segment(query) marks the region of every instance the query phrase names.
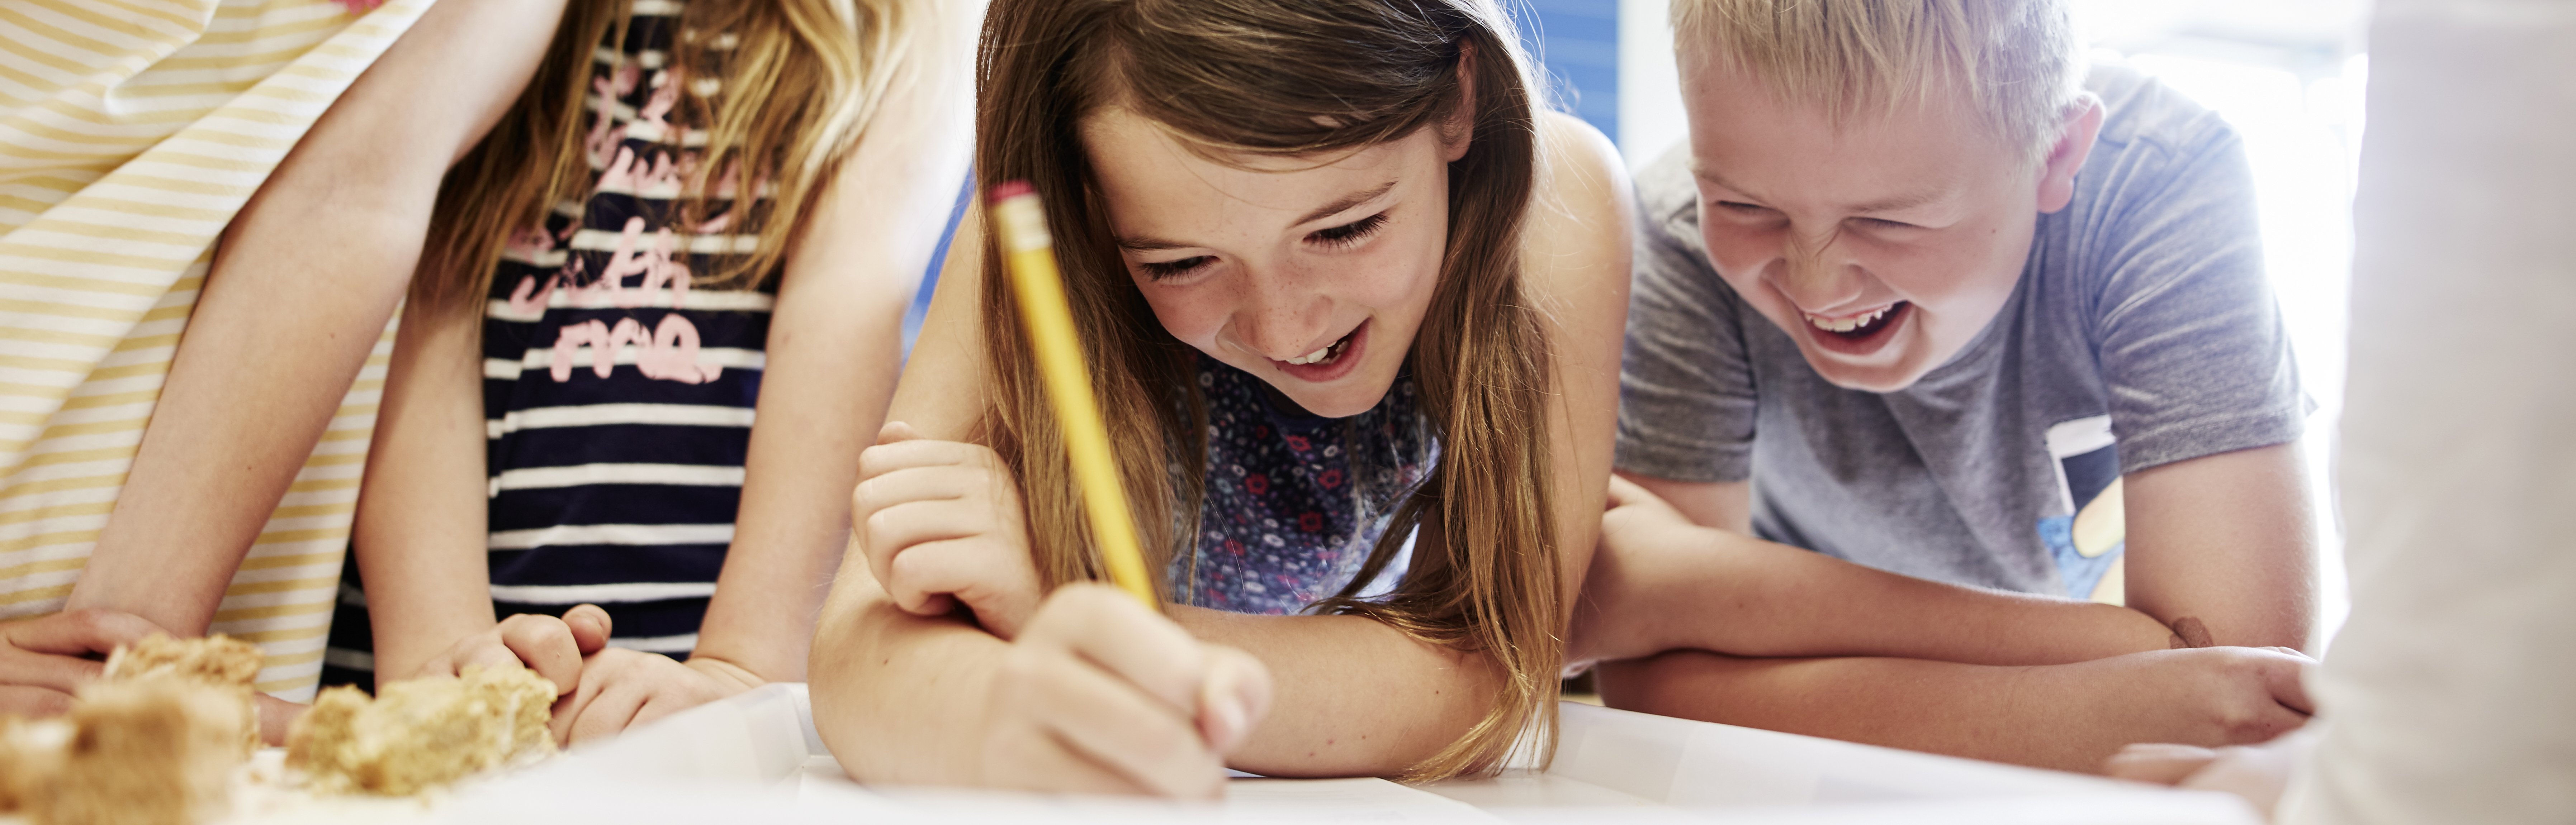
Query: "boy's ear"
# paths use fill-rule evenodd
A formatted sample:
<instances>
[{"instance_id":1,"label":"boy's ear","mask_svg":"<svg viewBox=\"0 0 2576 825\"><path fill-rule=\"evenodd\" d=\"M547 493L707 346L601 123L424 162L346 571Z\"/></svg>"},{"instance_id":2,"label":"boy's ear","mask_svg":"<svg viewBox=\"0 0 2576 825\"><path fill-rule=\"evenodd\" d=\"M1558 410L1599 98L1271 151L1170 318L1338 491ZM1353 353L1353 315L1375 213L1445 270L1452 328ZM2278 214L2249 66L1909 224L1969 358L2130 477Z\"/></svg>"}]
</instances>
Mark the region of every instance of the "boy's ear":
<instances>
[{"instance_id":1,"label":"boy's ear","mask_svg":"<svg viewBox=\"0 0 2576 825\"><path fill-rule=\"evenodd\" d=\"M2070 113L2060 132L2058 140L2048 151L2038 179L2037 204L2040 213L2053 213L2064 208L2071 202L2074 192L2074 179L2095 144L2105 115L2105 108L2099 97L2086 91L2070 107Z\"/></svg>"},{"instance_id":2,"label":"boy's ear","mask_svg":"<svg viewBox=\"0 0 2576 825\"><path fill-rule=\"evenodd\" d=\"M1439 136L1443 145L1443 162L1455 162L1465 155L1472 142L1475 122L1477 88L1475 81L1478 56L1471 43L1462 43L1457 70L1461 89L1454 109L1444 117L1439 127Z\"/></svg>"}]
</instances>

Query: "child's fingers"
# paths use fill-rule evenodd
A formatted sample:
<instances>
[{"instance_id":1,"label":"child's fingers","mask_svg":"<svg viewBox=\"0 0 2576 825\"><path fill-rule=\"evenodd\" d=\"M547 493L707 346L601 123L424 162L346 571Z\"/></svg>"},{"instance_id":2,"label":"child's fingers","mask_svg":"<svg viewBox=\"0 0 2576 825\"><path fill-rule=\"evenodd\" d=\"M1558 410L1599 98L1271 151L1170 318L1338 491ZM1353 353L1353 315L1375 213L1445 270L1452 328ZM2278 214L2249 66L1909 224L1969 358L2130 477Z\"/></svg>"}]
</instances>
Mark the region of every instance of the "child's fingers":
<instances>
[{"instance_id":1,"label":"child's fingers","mask_svg":"<svg viewBox=\"0 0 2576 825\"><path fill-rule=\"evenodd\" d=\"M570 744L573 725L609 684L607 674L616 667L607 659L618 651L606 651L589 659L575 689L567 694L560 695L551 709L549 732L559 746Z\"/></svg>"},{"instance_id":2,"label":"child's fingers","mask_svg":"<svg viewBox=\"0 0 2576 825\"><path fill-rule=\"evenodd\" d=\"M906 502L885 507L868 514L861 524L864 546L873 560L881 556L888 560L915 545L984 534L994 526L989 524L989 511L978 502L962 499L929 499Z\"/></svg>"},{"instance_id":3,"label":"child's fingers","mask_svg":"<svg viewBox=\"0 0 2576 825\"><path fill-rule=\"evenodd\" d=\"M68 656L107 655L117 646L135 644L154 634L172 635L156 624L139 616L121 611L98 609L78 609L40 618L1 625L11 645L24 650Z\"/></svg>"},{"instance_id":4,"label":"child's fingers","mask_svg":"<svg viewBox=\"0 0 2576 825\"><path fill-rule=\"evenodd\" d=\"M1205 647L1172 621L1151 611L1123 591L1104 584L1081 582L1064 585L1047 597L1028 624L1021 641L1061 647L1095 663L1171 707L1184 718L1195 718L1202 679L1207 669Z\"/></svg>"},{"instance_id":5,"label":"child's fingers","mask_svg":"<svg viewBox=\"0 0 2576 825\"><path fill-rule=\"evenodd\" d=\"M882 427L875 443L882 445L922 438L918 432L906 422L898 421L888 421Z\"/></svg>"},{"instance_id":6,"label":"child's fingers","mask_svg":"<svg viewBox=\"0 0 2576 825\"><path fill-rule=\"evenodd\" d=\"M574 689L581 675L583 654L573 631L565 620L536 614L516 614L501 622L498 628L500 639L517 662L556 684L559 695Z\"/></svg>"},{"instance_id":7,"label":"child's fingers","mask_svg":"<svg viewBox=\"0 0 2576 825\"><path fill-rule=\"evenodd\" d=\"M462 655L454 657L442 668L434 672L425 671L422 676L461 676L466 666L478 666L484 669L531 669L518 653L496 635L488 634L477 638L475 643L461 651Z\"/></svg>"},{"instance_id":8,"label":"child's fingers","mask_svg":"<svg viewBox=\"0 0 2576 825\"><path fill-rule=\"evenodd\" d=\"M613 624L611 615L601 607L591 604L581 604L567 611L562 620L572 632L578 652L585 656L595 653L604 648L611 635Z\"/></svg>"},{"instance_id":9,"label":"child's fingers","mask_svg":"<svg viewBox=\"0 0 2576 825\"><path fill-rule=\"evenodd\" d=\"M0 681L10 685L35 688L67 694L76 690L78 686L98 678L104 668L102 663L67 655L35 652L0 646Z\"/></svg>"},{"instance_id":10,"label":"child's fingers","mask_svg":"<svg viewBox=\"0 0 2576 825\"><path fill-rule=\"evenodd\" d=\"M988 785L1041 793L1083 793L1145 796L1151 791L1124 775L1100 764L1088 755L1074 750L1050 731L1001 740L989 748L982 768Z\"/></svg>"},{"instance_id":11,"label":"child's fingers","mask_svg":"<svg viewBox=\"0 0 2576 825\"><path fill-rule=\"evenodd\" d=\"M2166 785L2178 783L2217 759L2219 753L2212 749L2189 745L2160 743L2130 744L2113 755L2104 765L2104 774L2115 778Z\"/></svg>"},{"instance_id":12,"label":"child's fingers","mask_svg":"<svg viewBox=\"0 0 2576 825\"><path fill-rule=\"evenodd\" d=\"M14 716L32 718L42 718L58 716L68 712L72 703L72 696L69 692L22 684L0 684L0 717Z\"/></svg>"},{"instance_id":13,"label":"child's fingers","mask_svg":"<svg viewBox=\"0 0 2576 825\"><path fill-rule=\"evenodd\" d=\"M1046 686L1042 689L1020 691L1020 695L1071 750L1129 779L1153 794L1180 797L1210 797L1223 780L1222 764L1204 744L1191 720L1157 698L1136 690L1132 684L1089 663L1067 656L1037 657L1039 671L1014 674L1026 684Z\"/></svg>"},{"instance_id":14,"label":"child's fingers","mask_svg":"<svg viewBox=\"0 0 2576 825\"><path fill-rule=\"evenodd\" d=\"M1231 647L1208 645L1207 668L1199 701L1198 728L1209 749L1220 756L1230 754L1245 741L1266 715L1272 698L1271 680L1265 665L1246 652Z\"/></svg>"},{"instance_id":15,"label":"child's fingers","mask_svg":"<svg viewBox=\"0 0 2576 825\"><path fill-rule=\"evenodd\" d=\"M584 706L577 714L569 730L567 745L615 735L628 727L649 698L648 691L634 680L619 680L603 689L595 699Z\"/></svg>"},{"instance_id":16,"label":"child's fingers","mask_svg":"<svg viewBox=\"0 0 2576 825\"><path fill-rule=\"evenodd\" d=\"M1609 479L1609 506L1613 509L1653 498L1652 494L1647 492L1642 487L1614 473Z\"/></svg>"},{"instance_id":17,"label":"child's fingers","mask_svg":"<svg viewBox=\"0 0 2576 825\"><path fill-rule=\"evenodd\" d=\"M854 486L851 499L852 517L862 524L879 512L913 502L954 500L967 498L985 490L991 483L989 474L980 470L952 465L936 465L893 470L867 478Z\"/></svg>"},{"instance_id":18,"label":"child's fingers","mask_svg":"<svg viewBox=\"0 0 2576 825\"><path fill-rule=\"evenodd\" d=\"M929 466L958 465L999 467L999 462L990 449L977 444L929 439L917 439L871 446L861 452L858 478L865 480L898 470Z\"/></svg>"},{"instance_id":19,"label":"child's fingers","mask_svg":"<svg viewBox=\"0 0 2576 825\"><path fill-rule=\"evenodd\" d=\"M880 582L901 608L916 615L938 615L953 609L951 599L972 609L986 629L1008 640L1016 637L1043 597L1033 569L1023 560L1008 557L1017 551L981 537L913 544L892 557Z\"/></svg>"},{"instance_id":20,"label":"child's fingers","mask_svg":"<svg viewBox=\"0 0 2576 825\"><path fill-rule=\"evenodd\" d=\"M2274 699L2282 706L2303 715L2314 715L2314 704L2305 689L2305 673L2317 666L2315 662L2293 651L2277 660L2265 663L2264 680Z\"/></svg>"},{"instance_id":21,"label":"child's fingers","mask_svg":"<svg viewBox=\"0 0 2576 825\"><path fill-rule=\"evenodd\" d=\"M686 709L697 706L696 703L679 699L659 693L648 693L644 701L627 724L628 728L643 726Z\"/></svg>"}]
</instances>

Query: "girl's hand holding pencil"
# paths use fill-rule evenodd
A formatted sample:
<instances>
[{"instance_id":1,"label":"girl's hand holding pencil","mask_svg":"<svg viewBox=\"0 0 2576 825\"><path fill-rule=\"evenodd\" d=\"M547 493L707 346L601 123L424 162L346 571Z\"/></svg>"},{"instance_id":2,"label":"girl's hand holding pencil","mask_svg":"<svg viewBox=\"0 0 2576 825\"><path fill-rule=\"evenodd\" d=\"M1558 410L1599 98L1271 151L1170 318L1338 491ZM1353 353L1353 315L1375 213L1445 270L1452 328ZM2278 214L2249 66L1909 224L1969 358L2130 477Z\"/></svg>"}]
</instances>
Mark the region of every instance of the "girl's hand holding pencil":
<instances>
[{"instance_id":1,"label":"girl's hand holding pencil","mask_svg":"<svg viewBox=\"0 0 2576 825\"><path fill-rule=\"evenodd\" d=\"M1163 613L1149 581L1084 368L1035 199L1025 184L997 187L995 213L1024 315L1095 528L1093 537L1115 586L1076 581L1046 593L1031 552L1017 481L1010 467L985 446L922 438L904 422L887 423L876 445L863 452L853 503L854 535L871 574L902 611L921 616L949 615L963 607L988 631L1010 643L991 680L979 734L976 785L1046 792L1120 793L1213 798L1224 788L1226 758L1245 742L1271 705L1271 677L1261 661L1235 648L1201 642Z\"/></svg>"},{"instance_id":2,"label":"girl's hand holding pencil","mask_svg":"<svg viewBox=\"0 0 2576 825\"><path fill-rule=\"evenodd\" d=\"M1124 793L1208 798L1222 789L1224 758L1242 743L1270 705L1270 677L1260 661L1235 648L1204 643L1126 592L1099 584L1075 583L1044 594L1029 549L1015 478L990 450L979 445L918 438L907 424L888 423L879 443L861 455L861 481L852 499L858 544L879 584L906 612L930 617L967 609L987 631L1012 642L993 681L980 740L982 774L972 784L1046 792Z\"/></svg>"},{"instance_id":3,"label":"girl's hand holding pencil","mask_svg":"<svg viewBox=\"0 0 2576 825\"><path fill-rule=\"evenodd\" d=\"M1223 793L1226 757L1240 747L1265 715L1271 701L1269 672L1257 659L1239 649L1200 642L1181 627L1110 586L1074 582L1050 595L999 663L982 723L980 785L1043 792L1115 793L1214 799Z\"/></svg>"}]
</instances>

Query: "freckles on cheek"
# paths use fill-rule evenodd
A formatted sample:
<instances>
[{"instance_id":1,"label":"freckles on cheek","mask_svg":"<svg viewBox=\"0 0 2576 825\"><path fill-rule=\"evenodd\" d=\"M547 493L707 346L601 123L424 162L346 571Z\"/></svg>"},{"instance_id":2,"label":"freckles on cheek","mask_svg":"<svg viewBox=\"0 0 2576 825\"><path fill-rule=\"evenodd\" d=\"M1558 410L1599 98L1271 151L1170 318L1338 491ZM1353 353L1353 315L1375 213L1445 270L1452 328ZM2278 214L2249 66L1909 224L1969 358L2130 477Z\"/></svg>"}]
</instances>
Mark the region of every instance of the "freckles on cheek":
<instances>
[{"instance_id":1,"label":"freckles on cheek","mask_svg":"<svg viewBox=\"0 0 2576 825\"><path fill-rule=\"evenodd\" d=\"M1207 300L1206 289L1156 287L1149 284L1140 284L1139 289L1157 319L1173 337L1183 342L1204 348L1212 344L1225 319L1221 306L1211 306L1219 302Z\"/></svg>"}]
</instances>

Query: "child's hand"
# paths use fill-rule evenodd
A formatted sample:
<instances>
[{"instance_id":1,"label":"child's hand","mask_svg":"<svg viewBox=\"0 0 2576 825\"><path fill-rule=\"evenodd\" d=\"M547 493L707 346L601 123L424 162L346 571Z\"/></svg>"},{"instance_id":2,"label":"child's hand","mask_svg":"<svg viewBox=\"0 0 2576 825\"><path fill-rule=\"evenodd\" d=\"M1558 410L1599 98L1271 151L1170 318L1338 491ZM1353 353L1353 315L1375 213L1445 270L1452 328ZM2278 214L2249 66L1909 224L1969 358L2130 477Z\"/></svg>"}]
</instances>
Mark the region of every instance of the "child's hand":
<instances>
[{"instance_id":1,"label":"child's hand","mask_svg":"<svg viewBox=\"0 0 2576 825\"><path fill-rule=\"evenodd\" d=\"M1166 618L1154 614L1123 592L1097 583L1066 584L1049 596L1011 645L994 678L981 746L984 785L1033 791L1142 794L1212 799L1225 787L1225 757L1246 740L1268 710L1271 693L1269 673L1258 660L1238 649L1200 642Z\"/></svg>"},{"instance_id":2,"label":"child's hand","mask_svg":"<svg viewBox=\"0 0 2576 825\"><path fill-rule=\"evenodd\" d=\"M1710 554L1710 543L1722 539L1709 529L1700 527L1666 502L1633 482L1613 475L1599 540L1574 615L1567 654L1568 672L1579 671L1594 662L1641 657L1665 651L1653 625L1673 617L1653 608L1651 600L1642 597L1644 587L1674 579L1674 564Z\"/></svg>"},{"instance_id":3,"label":"child's hand","mask_svg":"<svg viewBox=\"0 0 2576 825\"><path fill-rule=\"evenodd\" d=\"M118 646L134 644L155 633L171 635L151 621L121 611L98 609L64 611L0 624L0 716L15 715L42 717L68 712L74 691L82 684L97 678L103 669L103 659Z\"/></svg>"},{"instance_id":4,"label":"child's hand","mask_svg":"<svg viewBox=\"0 0 2576 825\"><path fill-rule=\"evenodd\" d=\"M2316 662L2289 648L2215 647L2144 652L2074 664L2030 669L2041 679L2070 679L2081 683L2043 688L2032 696L2055 697L2084 705L2077 718L2089 718L2130 731L2147 733L2145 740L2214 747L2262 742L2304 725L2314 709L2300 678Z\"/></svg>"},{"instance_id":5,"label":"child's hand","mask_svg":"<svg viewBox=\"0 0 2576 825\"><path fill-rule=\"evenodd\" d=\"M574 607L561 618L534 614L514 614L491 629L462 639L422 665L419 670L402 678L421 678L459 675L466 664L490 667L527 667L557 685L558 695L573 692L581 680L585 657L604 649L609 636L610 620L604 609L586 604Z\"/></svg>"},{"instance_id":6,"label":"child's hand","mask_svg":"<svg viewBox=\"0 0 2576 825\"><path fill-rule=\"evenodd\" d=\"M918 615L943 615L962 603L988 631L1007 639L1016 637L1044 595L1029 549L1023 511L1014 476L991 449L976 444L922 439L904 422L890 422L883 429L878 444L861 453L860 480L853 493L854 534L867 558L872 573L903 610Z\"/></svg>"},{"instance_id":7,"label":"child's hand","mask_svg":"<svg viewBox=\"0 0 2576 825\"><path fill-rule=\"evenodd\" d=\"M693 658L684 664L666 655L609 647L584 658L577 690L557 701L549 727L559 744L568 745L616 734L624 730L705 703L729 697L767 683L746 669L711 659Z\"/></svg>"},{"instance_id":8,"label":"child's hand","mask_svg":"<svg viewBox=\"0 0 2576 825\"><path fill-rule=\"evenodd\" d=\"M2172 744L2133 744L2112 756L2102 772L2112 777L2179 787L2184 789L2222 791L2242 796L2259 812L2269 818L2284 792L2290 775L2315 747L2320 734L2318 726L2309 726L2258 745L2234 745L2212 748Z\"/></svg>"}]
</instances>

